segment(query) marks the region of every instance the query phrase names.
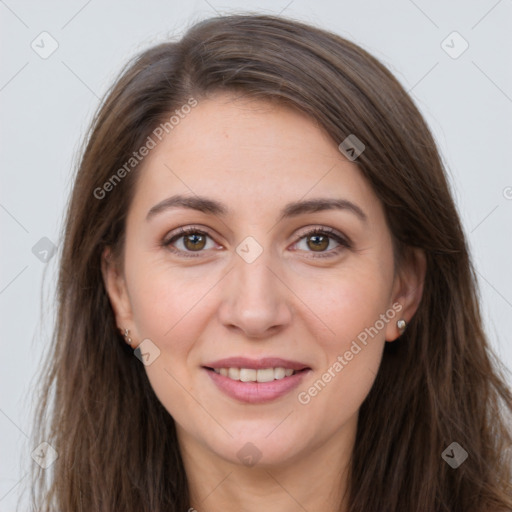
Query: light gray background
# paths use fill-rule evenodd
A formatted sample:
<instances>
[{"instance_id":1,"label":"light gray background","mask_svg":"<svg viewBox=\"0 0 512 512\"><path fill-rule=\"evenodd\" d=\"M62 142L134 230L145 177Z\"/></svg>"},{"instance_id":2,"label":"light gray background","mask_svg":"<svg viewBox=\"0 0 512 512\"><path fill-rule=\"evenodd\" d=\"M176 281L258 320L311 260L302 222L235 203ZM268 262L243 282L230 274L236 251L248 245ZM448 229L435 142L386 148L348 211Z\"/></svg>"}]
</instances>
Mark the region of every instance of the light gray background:
<instances>
[{"instance_id":1,"label":"light gray background","mask_svg":"<svg viewBox=\"0 0 512 512\"><path fill-rule=\"evenodd\" d=\"M512 177L509 154L512 140L512 68L511 64L512 0L453 1L397 0L382 2L376 1L283 0L271 1L126 1L0 1L1 31L0 109L1 129L0 167L1 171L0 208L1 247L0 296L2 358L0 380L0 511L12 511L26 481L32 447L28 443L34 375L48 343L54 315L52 295L58 255L45 264L34 255L31 248L44 236L57 244L77 150L100 98L128 57L170 36L179 36L190 22L217 14L250 10L292 16L331 30L361 45L387 65L411 94L430 125L447 167L479 276L484 317L493 348L508 367L512 368L510 333L512 329L512 279L510 271L512 200ZM47 31L60 45L53 54L44 60L30 47L33 40L42 47L40 32ZM457 58L452 58L463 49L463 41L449 34L456 30L470 46Z\"/></svg>"}]
</instances>

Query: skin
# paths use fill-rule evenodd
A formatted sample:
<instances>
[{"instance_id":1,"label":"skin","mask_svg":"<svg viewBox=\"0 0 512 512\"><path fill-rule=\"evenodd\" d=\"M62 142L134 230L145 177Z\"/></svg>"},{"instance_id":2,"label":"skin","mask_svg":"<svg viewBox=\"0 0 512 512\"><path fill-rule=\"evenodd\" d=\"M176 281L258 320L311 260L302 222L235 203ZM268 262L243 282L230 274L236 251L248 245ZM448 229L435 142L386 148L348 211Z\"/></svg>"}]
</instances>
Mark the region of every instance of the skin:
<instances>
[{"instance_id":1,"label":"skin","mask_svg":"<svg viewBox=\"0 0 512 512\"><path fill-rule=\"evenodd\" d=\"M399 317L409 321L420 303L426 258L417 250L395 274L391 234L381 204L355 163L345 158L324 131L305 114L260 100L239 99L224 93L203 100L146 156L127 219L124 261L113 262L107 249L103 257L103 275L119 328L129 328L133 347L148 338L161 352L145 369L157 397L175 420L192 499L190 505L200 512L235 511L295 511L302 507L309 511L346 510L347 469L355 438L359 408L371 388L380 364L384 345L400 336L396 323ZM298 388L272 402L246 405L223 394L212 382L202 364L230 356L262 357L272 356L304 362L312 369ZM347 351L360 332L374 324L395 302L403 309L379 331L307 405L299 402L297 394L307 389ZM347 199L360 207L368 218L364 222L350 210L325 210L279 221L280 209L288 202L322 197ZM231 211L225 217L183 208L169 209L145 220L150 208L174 194L207 196L225 204ZM197 257L178 255L161 244L180 227L194 226L209 233L199 252L185 246L183 237L174 241L172 247ZM329 237L323 246L303 234L313 227L329 228L352 241L348 249ZM236 253L237 245L251 235L264 251L250 264ZM245 465L236 453L250 441L261 457L254 466ZM317 257L330 252L331 257Z\"/></svg>"}]
</instances>

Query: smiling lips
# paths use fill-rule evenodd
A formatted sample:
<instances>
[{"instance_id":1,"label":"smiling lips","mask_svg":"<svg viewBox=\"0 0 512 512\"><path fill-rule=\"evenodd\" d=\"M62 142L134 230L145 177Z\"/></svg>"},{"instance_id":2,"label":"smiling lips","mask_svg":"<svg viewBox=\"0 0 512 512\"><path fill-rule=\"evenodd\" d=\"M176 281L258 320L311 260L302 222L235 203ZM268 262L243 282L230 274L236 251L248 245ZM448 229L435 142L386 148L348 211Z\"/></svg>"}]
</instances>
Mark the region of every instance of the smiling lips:
<instances>
[{"instance_id":1,"label":"smiling lips","mask_svg":"<svg viewBox=\"0 0 512 512\"><path fill-rule=\"evenodd\" d=\"M242 357L222 359L202 366L207 370L210 377L220 390L231 397L244 402L253 403L267 402L282 396L298 385L305 373L312 369L302 363L278 358L265 358L254 360Z\"/></svg>"}]
</instances>

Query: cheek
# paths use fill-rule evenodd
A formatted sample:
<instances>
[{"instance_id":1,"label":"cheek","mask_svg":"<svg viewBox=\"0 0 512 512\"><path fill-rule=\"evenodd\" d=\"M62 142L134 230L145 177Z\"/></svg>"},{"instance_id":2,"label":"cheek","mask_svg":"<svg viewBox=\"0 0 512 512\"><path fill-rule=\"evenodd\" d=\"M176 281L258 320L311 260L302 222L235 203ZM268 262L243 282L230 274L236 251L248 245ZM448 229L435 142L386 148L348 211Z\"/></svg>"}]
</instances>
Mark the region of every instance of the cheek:
<instances>
[{"instance_id":1,"label":"cheek","mask_svg":"<svg viewBox=\"0 0 512 512\"><path fill-rule=\"evenodd\" d=\"M150 339L158 349L158 356L144 369L156 396L170 414L179 422L180 419L197 416L197 403L192 397L196 395L189 374L190 354L196 340L204 326L204 320L209 314L204 310L208 303L208 297L203 297L212 284L189 273L141 254L132 253L131 261L127 258L126 265L134 323L140 340Z\"/></svg>"},{"instance_id":2,"label":"cheek","mask_svg":"<svg viewBox=\"0 0 512 512\"><path fill-rule=\"evenodd\" d=\"M149 338L153 337L163 343L176 338L182 325L186 324L190 315L196 315L201 306L209 302L202 300L207 291L215 284L214 276L203 272L200 276L195 268L180 268L165 261L165 255L148 255L141 252L132 254L126 261L126 265L132 310L134 321L140 336Z\"/></svg>"},{"instance_id":3,"label":"cheek","mask_svg":"<svg viewBox=\"0 0 512 512\"><path fill-rule=\"evenodd\" d=\"M294 288L303 301L317 316L323 334L322 341L331 357L333 352L344 351L358 335L374 325L389 308L389 302L392 286L392 273L387 266L383 267L370 261L364 263L360 262L324 276L318 275L303 275ZM385 334L383 327L379 321L379 338L384 338Z\"/></svg>"},{"instance_id":4,"label":"cheek","mask_svg":"<svg viewBox=\"0 0 512 512\"><path fill-rule=\"evenodd\" d=\"M322 282L320 286L309 292L307 301L314 306L329 329L325 329L323 335L317 337L317 342L323 353L322 365L301 388L297 397L300 404L315 417L324 416L332 428L344 422L358 410L371 388L380 365L385 339L385 329L389 322L393 322L396 314L389 303L392 275L388 268L370 265L347 269L333 278Z\"/></svg>"},{"instance_id":5,"label":"cheek","mask_svg":"<svg viewBox=\"0 0 512 512\"><path fill-rule=\"evenodd\" d=\"M329 373L324 377L329 383L333 381L332 391L341 395L347 391L357 402L361 397L357 394L358 389L364 395L368 392L374 377L377 373L385 340L385 328L395 311L388 308L385 290L375 281L369 283L355 280L340 286L337 293L325 294L322 298L321 311L334 335L326 336L321 342L326 358L325 368L320 371Z\"/></svg>"}]
</instances>

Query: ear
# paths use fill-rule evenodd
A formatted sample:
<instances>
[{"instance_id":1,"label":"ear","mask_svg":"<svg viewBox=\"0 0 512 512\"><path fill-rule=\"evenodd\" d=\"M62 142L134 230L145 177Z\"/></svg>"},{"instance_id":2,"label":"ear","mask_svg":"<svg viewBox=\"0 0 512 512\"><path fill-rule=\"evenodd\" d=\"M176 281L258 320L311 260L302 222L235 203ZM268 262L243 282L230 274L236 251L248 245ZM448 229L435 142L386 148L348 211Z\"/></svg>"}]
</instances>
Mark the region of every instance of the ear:
<instances>
[{"instance_id":1,"label":"ear","mask_svg":"<svg viewBox=\"0 0 512 512\"><path fill-rule=\"evenodd\" d=\"M122 330L130 329L133 324L133 318L131 305L124 276L124 273L120 267L119 262L115 260L112 254L111 248L107 247L103 252L101 258L101 268L104 284L111 304L114 311L117 327Z\"/></svg>"},{"instance_id":2,"label":"ear","mask_svg":"<svg viewBox=\"0 0 512 512\"><path fill-rule=\"evenodd\" d=\"M397 326L397 321L403 318L408 324L416 312L421 300L423 293L424 281L426 273L426 256L422 249L410 247L407 252L395 277L392 296L392 304L398 304L402 307L399 312L397 306L393 307L397 312L395 318L387 324L386 331L386 341L394 341L402 334Z\"/></svg>"}]
</instances>

